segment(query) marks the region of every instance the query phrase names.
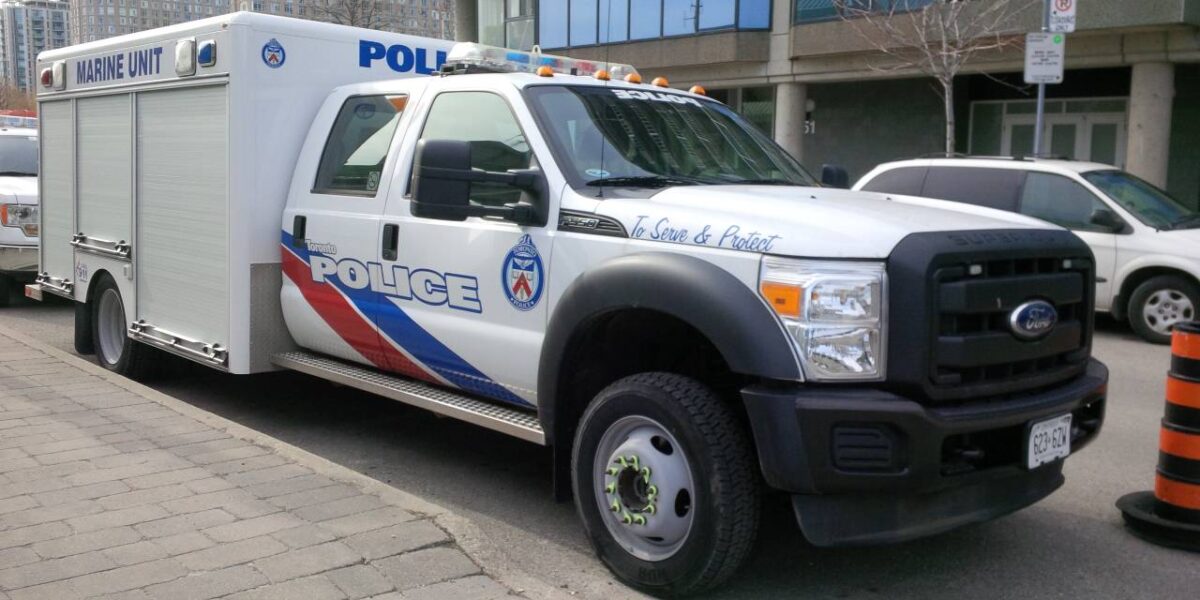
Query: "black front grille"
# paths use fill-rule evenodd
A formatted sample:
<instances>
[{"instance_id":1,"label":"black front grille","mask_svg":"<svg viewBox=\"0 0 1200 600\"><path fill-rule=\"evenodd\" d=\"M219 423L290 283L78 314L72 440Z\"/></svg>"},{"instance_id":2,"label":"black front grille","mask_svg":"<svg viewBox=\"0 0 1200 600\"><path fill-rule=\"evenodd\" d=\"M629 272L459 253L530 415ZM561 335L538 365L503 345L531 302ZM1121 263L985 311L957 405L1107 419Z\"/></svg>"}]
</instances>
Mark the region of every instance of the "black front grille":
<instances>
[{"instance_id":1,"label":"black front grille","mask_svg":"<svg viewBox=\"0 0 1200 600\"><path fill-rule=\"evenodd\" d=\"M1087 353L1079 351L1088 347L1087 279L1092 267L1089 258L1053 256L986 260L938 269L934 275L937 293L936 340L930 375L934 385L941 387L972 386L1000 382L1020 387L1023 382L1037 383L1048 375L1063 373L1069 375L1086 363ZM1035 341L1020 340L1013 335L1009 323L1010 314L1019 305L1032 299L1045 300L1053 304L1058 313L1058 324L1045 338Z\"/></svg>"},{"instance_id":2,"label":"black front grille","mask_svg":"<svg viewBox=\"0 0 1200 600\"><path fill-rule=\"evenodd\" d=\"M889 260L890 300L889 386L936 404L992 401L1058 384L1083 372L1090 354L1092 322L1094 268L1090 249L1072 233L1057 231L1002 231L965 234L917 234L903 240ZM1056 307L1059 322L1046 336L1035 340L1022 340L1012 333L1008 319L1015 308L1031 300L1045 300Z\"/></svg>"}]
</instances>

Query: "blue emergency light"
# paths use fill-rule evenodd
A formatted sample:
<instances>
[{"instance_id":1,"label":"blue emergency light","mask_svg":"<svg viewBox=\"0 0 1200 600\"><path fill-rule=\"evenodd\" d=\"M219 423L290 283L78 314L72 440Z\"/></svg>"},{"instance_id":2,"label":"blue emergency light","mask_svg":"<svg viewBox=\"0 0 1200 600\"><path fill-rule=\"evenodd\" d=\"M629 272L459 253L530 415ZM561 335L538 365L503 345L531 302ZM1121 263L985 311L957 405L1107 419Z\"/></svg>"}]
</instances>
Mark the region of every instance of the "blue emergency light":
<instances>
[{"instance_id":1,"label":"blue emergency light","mask_svg":"<svg viewBox=\"0 0 1200 600\"><path fill-rule=\"evenodd\" d=\"M215 66L217 57L215 40L207 40L200 43L197 53L197 61L199 66L206 67Z\"/></svg>"}]
</instances>

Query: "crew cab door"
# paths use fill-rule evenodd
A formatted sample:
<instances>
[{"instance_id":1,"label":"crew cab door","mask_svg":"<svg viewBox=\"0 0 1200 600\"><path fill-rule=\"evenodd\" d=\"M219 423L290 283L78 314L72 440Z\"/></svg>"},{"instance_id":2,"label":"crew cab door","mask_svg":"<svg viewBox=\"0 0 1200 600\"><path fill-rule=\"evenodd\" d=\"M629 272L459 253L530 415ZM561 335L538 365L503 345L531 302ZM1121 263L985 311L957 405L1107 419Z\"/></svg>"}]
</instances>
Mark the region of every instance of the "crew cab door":
<instances>
[{"instance_id":1,"label":"crew cab door","mask_svg":"<svg viewBox=\"0 0 1200 600\"><path fill-rule=\"evenodd\" d=\"M381 219L392 178L383 176L394 167L388 156L395 133L404 119L408 96L403 94L353 95L329 110L336 110L335 119L323 109L315 123L331 123L318 159L308 148L302 156L284 217L281 245L284 279L281 297L284 315L293 338L301 347L348 360L387 369L393 368L394 358L383 349L377 329L377 317L382 296L377 289L382 277L378 260L381 235ZM319 139L315 130L310 135L310 144Z\"/></svg>"},{"instance_id":2,"label":"crew cab door","mask_svg":"<svg viewBox=\"0 0 1200 600\"><path fill-rule=\"evenodd\" d=\"M526 133L536 130L517 97L508 98L496 91L465 90L443 90L423 102L423 116L406 134L405 154L385 217L385 226L396 224L395 254L381 257L385 271L394 273L397 290L383 305L380 320L384 341L412 358L414 367L423 371L428 379L501 401L525 406L535 403L536 373L547 316L547 293L551 246L546 227L523 226L499 219L471 217L461 222L413 217L410 198L399 193L399 186L409 184L414 149L419 139L447 139L471 143L473 167L491 171L528 168L537 164ZM520 193L515 189L472 183L471 201L499 205L518 201Z\"/></svg>"}]
</instances>

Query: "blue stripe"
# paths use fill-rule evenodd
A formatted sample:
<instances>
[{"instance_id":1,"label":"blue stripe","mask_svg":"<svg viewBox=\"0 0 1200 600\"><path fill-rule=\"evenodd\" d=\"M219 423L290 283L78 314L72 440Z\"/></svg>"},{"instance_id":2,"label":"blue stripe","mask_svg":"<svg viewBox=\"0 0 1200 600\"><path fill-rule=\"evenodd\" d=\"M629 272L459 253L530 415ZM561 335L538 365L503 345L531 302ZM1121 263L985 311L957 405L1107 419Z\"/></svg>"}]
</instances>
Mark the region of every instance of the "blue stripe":
<instances>
[{"instance_id":1,"label":"blue stripe","mask_svg":"<svg viewBox=\"0 0 1200 600\"><path fill-rule=\"evenodd\" d=\"M326 282L331 282L363 312L372 318L374 323L386 335L428 367L454 385L464 390L508 403L529 407L533 405L499 384L471 365L425 330L393 302L384 297L380 302L374 298L382 295L367 289L357 290L349 288L336 278L328 278ZM292 247L292 235L284 231L280 242L294 252L305 262L311 264L310 259L313 254L324 256L319 253L311 252L305 247ZM375 307L379 310L368 310L364 307Z\"/></svg>"}]
</instances>

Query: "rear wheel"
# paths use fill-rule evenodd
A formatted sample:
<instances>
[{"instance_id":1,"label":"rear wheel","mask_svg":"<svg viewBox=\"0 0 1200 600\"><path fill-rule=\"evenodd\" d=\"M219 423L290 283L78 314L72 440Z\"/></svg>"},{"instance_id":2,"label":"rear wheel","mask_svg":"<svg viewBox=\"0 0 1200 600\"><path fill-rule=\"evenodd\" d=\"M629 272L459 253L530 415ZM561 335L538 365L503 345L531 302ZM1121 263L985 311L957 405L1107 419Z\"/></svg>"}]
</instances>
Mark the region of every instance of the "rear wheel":
<instances>
[{"instance_id":1,"label":"rear wheel","mask_svg":"<svg viewBox=\"0 0 1200 600\"><path fill-rule=\"evenodd\" d=\"M760 508L759 479L750 444L741 422L711 389L694 379L669 373L646 373L623 378L599 393L583 415L574 443L572 478L578 510L593 546L601 559L622 581L653 594L684 595L711 589L733 575L749 554L757 531Z\"/></svg>"},{"instance_id":2,"label":"rear wheel","mask_svg":"<svg viewBox=\"0 0 1200 600\"><path fill-rule=\"evenodd\" d=\"M90 303L91 313L92 345L94 349L97 363L109 370L134 379L143 379L150 374L152 349L129 338L127 332L127 322L125 310L120 292L115 282L109 275L105 274L100 276Z\"/></svg>"},{"instance_id":3,"label":"rear wheel","mask_svg":"<svg viewBox=\"0 0 1200 600\"><path fill-rule=\"evenodd\" d=\"M1170 343L1173 328L1176 324L1197 319L1197 310L1200 306L1200 289L1191 281L1183 277L1175 275L1165 275L1151 278L1139 285L1130 296L1128 318L1134 331L1145 340L1160 344Z\"/></svg>"}]
</instances>

